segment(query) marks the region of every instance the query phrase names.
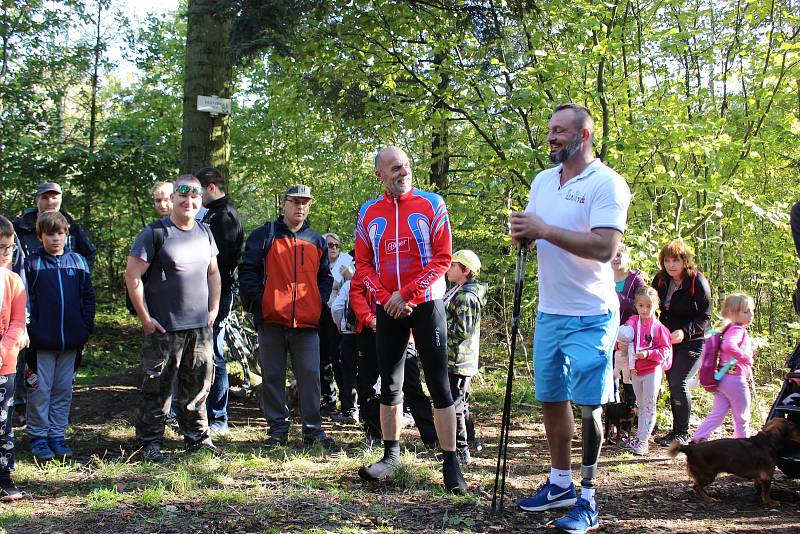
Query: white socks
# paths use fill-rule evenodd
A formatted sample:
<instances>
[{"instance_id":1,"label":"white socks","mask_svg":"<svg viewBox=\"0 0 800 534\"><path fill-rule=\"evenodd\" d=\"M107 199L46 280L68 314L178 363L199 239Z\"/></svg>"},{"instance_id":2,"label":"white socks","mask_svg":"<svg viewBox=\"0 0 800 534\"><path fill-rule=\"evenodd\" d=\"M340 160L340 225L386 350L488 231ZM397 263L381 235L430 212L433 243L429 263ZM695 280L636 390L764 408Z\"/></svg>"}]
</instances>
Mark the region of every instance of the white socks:
<instances>
[{"instance_id":1,"label":"white socks","mask_svg":"<svg viewBox=\"0 0 800 534\"><path fill-rule=\"evenodd\" d=\"M550 471L549 480L551 483L563 489L568 488L572 483L572 474L570 469L564 470L558 469L551 467Z\"/></svg>"},{"instance_id":2,"label":"white socks","mask_svg":"<svg viewBox=\"0 0 800 534\"><path fill-rule=\"evenodd\" d=\"M563 489L568 488L572 483L572 475L571 470L562 470L551 467L549 477L549 482ZM581 487L580 496L583 499L589 502L593 510L597 509L595 498L595 488L591 488Z\"/></svg>"},{"instance_id":3,"label":"white socks","mask_svg":"<svg viewBox=\"0 0 800 534\"><path fill-rule=\"evenodd\" d=\"M589 502L593 510L597 509L595 498L595 488L591 488L581 487L580 497Z\"/></svg>"}]
</instances>

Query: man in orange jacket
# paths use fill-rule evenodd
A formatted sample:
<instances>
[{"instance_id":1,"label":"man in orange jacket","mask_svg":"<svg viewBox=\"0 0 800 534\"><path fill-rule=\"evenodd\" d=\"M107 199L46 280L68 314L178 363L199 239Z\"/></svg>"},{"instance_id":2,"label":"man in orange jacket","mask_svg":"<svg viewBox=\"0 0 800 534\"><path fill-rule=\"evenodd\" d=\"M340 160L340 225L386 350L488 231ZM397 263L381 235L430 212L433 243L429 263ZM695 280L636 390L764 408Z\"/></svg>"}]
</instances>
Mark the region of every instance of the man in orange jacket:
<instances>
[{"instance_id":1,"label":"man in orange jacket","mask_svg":"<svg viewBox=\"0 0 800 534\"><path fill-rule=\"evenodd\" d=\"M264 446L273 447L288 444L289 416L285 400L286 360L287 352L291 353L293 370L297 383L303 427L303 441L305 445L319 444L330 448L336 444L321 428L320 403L320 352L318 330L323 303L328 301L333 284L325 239L306 222L312 202L311 189L304 185L292 185L285 192L283 207L285 215L254 230L247 238L239 275L241 299L246 309L252 312L258 327L259 357L262 370L262 407L269 426L269 436Z\"/></svg>"}]
</instances>

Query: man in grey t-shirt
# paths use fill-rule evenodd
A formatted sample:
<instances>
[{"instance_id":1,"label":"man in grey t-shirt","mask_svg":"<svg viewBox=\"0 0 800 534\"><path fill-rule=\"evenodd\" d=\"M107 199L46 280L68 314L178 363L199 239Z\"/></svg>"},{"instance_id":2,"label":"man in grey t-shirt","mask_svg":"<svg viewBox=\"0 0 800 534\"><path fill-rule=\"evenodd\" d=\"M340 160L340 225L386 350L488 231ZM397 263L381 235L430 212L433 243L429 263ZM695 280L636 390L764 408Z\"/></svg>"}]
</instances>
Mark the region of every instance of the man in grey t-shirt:
<instances>
[{"instance_id":1,"label":"man in grey t-shirt","mask_svg":"<svg viewBox=\"0 0 800 534\"><path fill-rule=\"evenodd\" d=\"M183 175L175 182L170 215L145 228L137 237L129 254L125 277L128 292L142 325L144 337L143 358L144 377L141 402L136 422L136 434L143 446L143 459L158 462L165 459L160 450L164 435L165 418L170 406L173 378L177 372L178 379L176 414L188 451L204 447L215 449L209 437L205 403L213 377L212 326L218 312L221 284L216 258L218 251L209 228L194 220L201 204L202 189L197 178L191 175Z\"/></svg>"}]
</instances>

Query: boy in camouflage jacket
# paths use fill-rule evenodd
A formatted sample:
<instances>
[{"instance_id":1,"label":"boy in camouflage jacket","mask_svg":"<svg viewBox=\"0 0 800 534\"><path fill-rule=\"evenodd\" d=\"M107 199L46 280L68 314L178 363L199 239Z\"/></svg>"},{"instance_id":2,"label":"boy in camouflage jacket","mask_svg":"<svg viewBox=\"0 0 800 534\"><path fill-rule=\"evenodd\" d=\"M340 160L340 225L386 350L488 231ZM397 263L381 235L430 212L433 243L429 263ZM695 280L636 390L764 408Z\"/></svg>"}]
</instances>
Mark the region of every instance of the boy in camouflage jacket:
<instances>
[{"instance_id":1,"label":"boy in camouflage jacket","mask_svg":"<svg viewBox=\"0 0 800 534\"><path fill-rule=\"evenodd\" d=\"M462 463L469 463L471 457L469 447L467 426L471 424L468 408L468 402L471 377L478 373L481 307L486 303L487 286L476 279L481 265L478 257L472 250L460 250L452 255L452 263L446 277L453 285L444 298L447 316L448 370L449 380L456 413L457 425L457 454Z\"/></svg>"}]
</instances>

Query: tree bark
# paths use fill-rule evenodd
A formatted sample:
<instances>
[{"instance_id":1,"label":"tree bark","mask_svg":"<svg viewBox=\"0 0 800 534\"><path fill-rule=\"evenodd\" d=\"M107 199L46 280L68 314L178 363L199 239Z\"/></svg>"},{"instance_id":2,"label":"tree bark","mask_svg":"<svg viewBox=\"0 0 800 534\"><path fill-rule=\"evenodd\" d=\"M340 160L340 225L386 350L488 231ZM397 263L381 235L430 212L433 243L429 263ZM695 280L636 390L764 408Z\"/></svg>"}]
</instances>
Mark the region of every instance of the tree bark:
<instances>
[{"instance_id":1,"label":"tree bark","mask_svg":"<svg viewBox=\"0 0 800 534\"><path fill-rule=\"evenodd\" d=\"M449 162L449 136L448 126L450 114L445 105L443 96L449 84L449 74L442 65L446 57L444 53L437 53L433 61L440 78L437 86L438 94L434 96L433 111L433 128L431 152L431 171L430 182L439 191L444 190L448 184Z\"/></svg>"},{"instance_id":2,"label":"tree bark","mask_svg":"<svg viewBox=\"0 0 800 534\"><path fill-rule=\"evenodd\" d=\"M197 95L231 98L232 70L228 57L231 21L224 15L223 2L219 0L189 0L187 8L187 30L181 151L181 173L193 173L205 166L215 166L225 176L229 176L230 140L230 118L227 114L213 117L209 113L197 111Z\"/></svg>"}]
</instances>

